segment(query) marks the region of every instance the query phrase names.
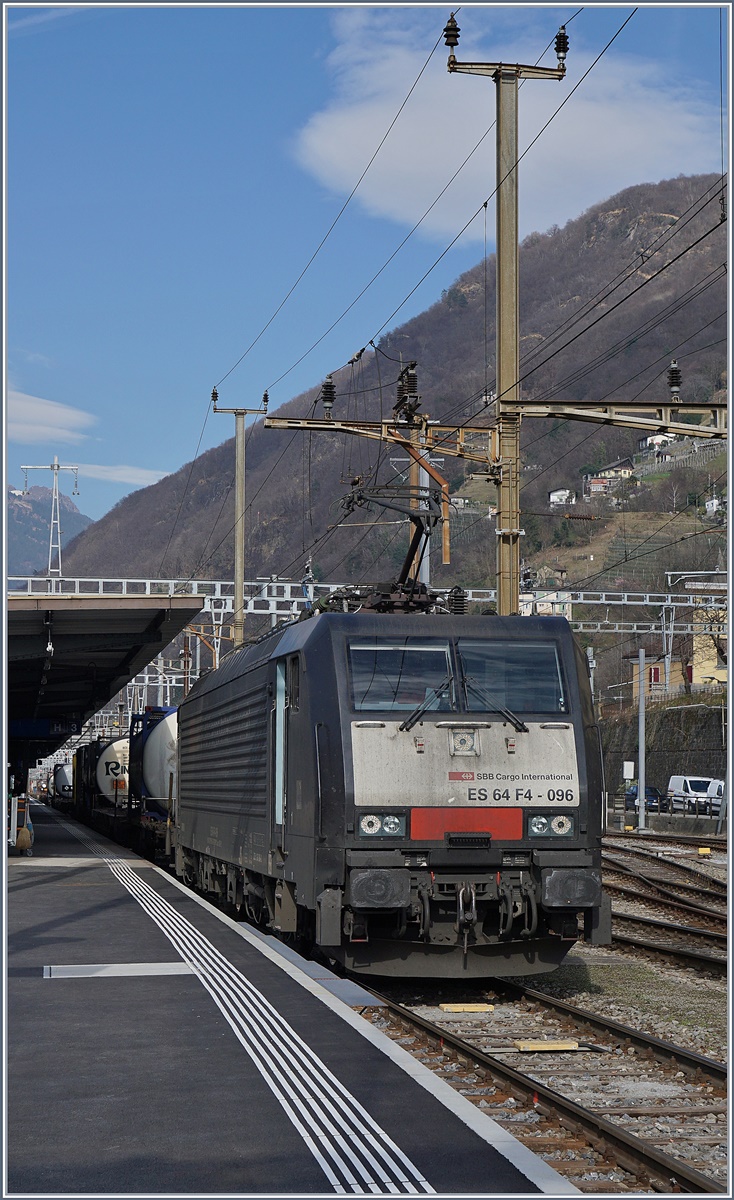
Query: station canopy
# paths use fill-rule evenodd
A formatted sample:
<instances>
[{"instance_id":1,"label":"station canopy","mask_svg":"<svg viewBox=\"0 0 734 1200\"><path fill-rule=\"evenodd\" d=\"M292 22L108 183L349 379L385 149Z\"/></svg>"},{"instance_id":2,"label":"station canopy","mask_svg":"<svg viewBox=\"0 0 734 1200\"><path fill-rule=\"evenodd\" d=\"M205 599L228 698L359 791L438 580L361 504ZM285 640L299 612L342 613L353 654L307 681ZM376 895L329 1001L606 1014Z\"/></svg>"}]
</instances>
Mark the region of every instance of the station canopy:
<instances>
[{"instance_id":1,"label":"station canopy","mask_svg":"<svg viewBox=\"0 0 734 1200\"><path fill-rule=\"evenodd\" d=\"M7 606L7 692L8 746L11 771L35 766L35 759L52 754L141 671L196 617L205 602L202 596L183 595L99 596L10 594Z\"/></svg>"}]
</instances>

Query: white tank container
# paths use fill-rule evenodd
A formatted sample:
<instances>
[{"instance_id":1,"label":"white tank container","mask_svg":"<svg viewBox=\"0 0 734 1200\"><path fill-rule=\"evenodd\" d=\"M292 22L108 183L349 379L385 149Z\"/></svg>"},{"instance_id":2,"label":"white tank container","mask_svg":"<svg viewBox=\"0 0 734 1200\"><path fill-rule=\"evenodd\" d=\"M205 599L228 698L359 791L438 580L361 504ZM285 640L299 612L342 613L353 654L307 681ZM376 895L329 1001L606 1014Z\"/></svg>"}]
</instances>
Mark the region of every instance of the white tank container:
<instances>
[{"instance_id":1,"label":"white tank container","mask_svg":"<svg viewBox=\"0 0 734 1200\"><path fill-rule=\"evenodd\" d=\"M57 764L54 769L53 784L54 792L57 797L71 799L73 794L73 769L71 764Z\"/></svg>"},{"instance_id":2,"label":"white tank container","mask_svg":"<svg viewBox=\"0 0 734 1200\"><path fill-rule=\"evenodd\" d=\"M127 803L128 791L129 740L125 738L119 738L109 743L102 749L97 764L96 775L98 792L112 803L118 804Z\"/></svg>"},{"instance_id":3,"label":"white tank container","mask_svg":"<svg viewBox=\"0 0 734 1200\"><path fill-rule=\"evenodd\" d=\"M143 780L148 796L167 803L169 792L169 777L173 774L173 796L177 795L177 714L173 711L156 724L147 738L143 750Z\"/></svg>"}]
</instances>

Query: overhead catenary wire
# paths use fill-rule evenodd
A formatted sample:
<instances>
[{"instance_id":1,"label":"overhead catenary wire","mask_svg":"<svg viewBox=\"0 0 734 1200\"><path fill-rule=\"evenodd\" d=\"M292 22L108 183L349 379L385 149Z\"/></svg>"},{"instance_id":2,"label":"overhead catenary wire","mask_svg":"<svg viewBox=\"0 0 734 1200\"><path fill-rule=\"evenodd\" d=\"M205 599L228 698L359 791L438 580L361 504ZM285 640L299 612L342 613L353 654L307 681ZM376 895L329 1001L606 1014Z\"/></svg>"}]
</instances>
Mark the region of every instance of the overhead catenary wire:
<instances>
[{"instance_id":1,"label":"overhead catenary wire","mask_svg":"<svg viewBox=\"0 0 734 1200\"><path fill-rule=\"evenodd\" d=\"M634 15L634 12L631 14L630 15L627 19L627 21L625 21L625 24L628 23L626 22L630 20L632 15ZM624 28L624 24L623 26L620 28ZM619 30L618 33L622 31L620 30ZM617 35L618 34L615 34L615 38ZM638 11L636 9L633 11ZM543 132L541 129L541 134ZM524 152L527 153L527 150ZM597 60L599 59L595 60L595 61L599 61ZM565 98L567 99L570 97ZM547 127L546 125L544 128ZM612 42L608 43L611 44L611 43ZM614 40L613 38L612 41ZM594 65L593 63L592 66ZM565 100L564 103L566 102ZM529 146L528 149L530 148ZM579 82L581 82L580 80ZM540 136L539 134L538 136ZM484 205L483 207L485 207ZM595 430L594 432L596 432ZM435 50L435 47L434 48ZM606 50L606 47L605 48ZM602 51L602 53L603 53L603 52ZM599 57L600 57L600 56L599 55ZM591 68L590 67L590 69L591 69ZM587 71L587 73L588 73L588 72ZM577 86L578 86L578 85L577 84ZM561 107L562 107L562 106L561 105ZM558 111L558 110L557 109L557 111ZM555 115L555 114L554 113L554 115ZM552 119L552 118L551 117L551 119ZM537 139L536 138L536 140L537 140ZM531 144L532 146L532 143ZM486 212L486 209L485 210ZM485 255L485 257L486 257L486 256ZM377 335L376 334L376 336L377 336Z\"/></svg>"},{"instance_id":2,"label":"overhead catenary wire","mask_svg":"<svg viewBox=\"0 0 734 1200\"><path fill-rule=\"evenodd\" d=\"M582 438L578 441L567 451L560 457L562 458L573 452L577 448L596 434L598 431L595 427L586 436ZM695 289L702 289L710 285L705 281L700 281L698 285L694 285L693 289L689 289L690 293L696 292L696 294L700 294ZM382 357L391 358L391 356L387 355L384 351L380 350L378 354L376 355L376 359L379 365L379 358ZM547 467L540 473L541 475L552 469L556 464L556 463L562 459L558 458L553 464L551 464ZM717 317L713 318L712 321L708 322L697 331L695 332L700 332L711 324L718 318L718 314ZM699 353L701 349L706 347L699 347L689 352L691 354ZM550 431L546 431L544 434L540 435L540 438L533 440L538 442L542 437L549 436ZM625 343L621 342L617 350L618 353L623 349ZM648 366L642 370L649 370L654 364L648 364ZM691 336L692 338L696 334L691 334L685 341L689 341ZM535 480L541 476L539 475L531 482L535 482ZM688 356L682 356L679 354L679 358ZM645 387L650 386L650 384L646 384ZM711 345L718 344L716 343L711 343ZM661 360L659 359L654 361L657 362ZM534 444L534 442L531 442L530 445ZM677 346L672 349L677 349ZM681 301L682 304L685 301ZM628 335L632 337L632 334ZM635 379L635 376L631 377ZM638 372L639 374L643 372ZM675 306L679 307L680 305ZM626 339L627 341L630 339ZM626 382L630 382L629 380Z\"/></svg>"},{"instance_id":3,"label":"overhead catenary wire","mask_svg":"<svg viewBox=\"0 0 734 1200\"><path fill-rule=\"evenodd\" d=\"M393 129L430 62L441 41L441 35L437 40L374 152L342 206L321 240L297 278L271 316L240 357L218 382L217 387L242 363L282 310L308 271L338 223Z\"/></svg>"},{"instance_id":4,"label":"overhead catenary wire","mask_svg":"<svg viewBox=\"0 0 734 1200\"><path fill-rule=\"evenodd\" d=\"M630 344L639 341L681 310L687 305L698 299L708 290L726 277L726 263L715 266L708 276L691 287L663 310L657 312L647 320L631 329L591 360L577 367L568 375L544 391L533 394L533 400L537 402L549 399L558 392L573 385L629 348ZM622 385L616 385L615 391ZM713 319L717 319L726 312Z\"/></svg>"},{"instance_id":5,"label":"overhead catenary wire","mask_svg":"<svg viewBox=\"0 0 734 1200\"><path fill-rule=\"evenodd\" d=\"M384 272L423 223L485 140L497 122L493 121L472 148L438 194L378 270L368 281L357 295L316 341L312 343L306 351L269 385L268 390L272 390L311 354L342 321ZM579 8L571 17L566 20L566 26L584 10ZM552 44L551 40L537 60L538 64ZM374 345L374 340L370 339L367 344ZM459 12L457 7L455 14Z\"/></svg>"},{"instance_id":6,"label":"overhead catenary wire","mask_svg":"<svg viewBox=\"0 0 734 1200\"><path fill-rule=\"evenodd\" d=\"M628 294L617 301L603 312L586 327L574 335L560 347L553 351L542 361L520 375L517 383L522 383L537 370L545 366L554 358L625 303L642 289L659 278L668 268L681 259L720 227L718 224L709 229L651 276L646 279ZM446 415L447 419L456 410L456 406Z\"/></svg>"},{"instance_id":7,"label":"overhead catenary wire","mask_svg":"<svg viewBox=\"0 0 734 1200\"><path fill-rule=\"evenodd\" d=\"M639 271L638 259L642 256L644 262L648 261L668 245L674 238L678 237L692 220L701 214L706 206L715 200L715 194L720 182L716 181L679 216L671 229L667 229L659 234L646 246L637 251L629 263L582 305L580 309L570 315L543 341L542 345L529 351L523 356L522 365L527 366L551 344L596 308L602 301L606 302L613 293Z\"/></svg>"},{"instance_id":8,"label":"overhead catenary wire","mask_svg":"<svg viewBox=\"0 0 734 1200\"><path fill-rule=\"evenodd\" d=\"M637 272L637 261L639 257L638 252L630 262L597 291L595 295L585 302L580 311L569 316L546 337L541 346L524 353L521 358L521 368L531 367L521 377L519 382L523 381L540 366L549 362L570 343L565 343L549 354L542 364L531 365L532 361L565 332L591 311L609 298L620 284ZM699 215L703 208L716 197L712 194L718 186L718 182L705 190L678 218L672 232L665 239L664 246L682 231L694 216ZM481 396L482 392L478 390L471 396L461 400L444 414L444 419L448 419L467 404ZM643 252L650 257L658 251L651 249L664 234L658 234ZM695 207L702 203L702 208Z\"/></svg>"},{"instance_id":9,"label":"overhead catenary wire","mask_svg":"<svg viewBox=\"0 0 734 1200\"><path fill-rule=\"evenodd\" d=\"M244 360L276 318L300 283L330 236L342 216L383 146L430 62L441 40L441 35L437 40L413 83L373 154L347 198L305 266L274 312L234 365L220 378L215 387L219 387ZM209 410L207 405L207 412L181 500L159 568L161 572L176 529L195 464L199 455L199 450L208 418Z\"/></svg>"},{"instance_id":10,"label":"overhead catenary wire","mask_svg":"<svg viewBox=\"0 0 734 1200\"><path fill-rule=\"evenodd\" d=\"M508 176L514 171L572 97L639 9L635 7L620 27L599 53L587 70L581 77L520 155L508 173ZM383 323L370 340L374 341L407 302L443 259L482 211L484 206L484 201L465 223L448 245ZM505 180L499 180L487 199L491 199L495 196L500 185Z\"/></svg>"}]
</instances>

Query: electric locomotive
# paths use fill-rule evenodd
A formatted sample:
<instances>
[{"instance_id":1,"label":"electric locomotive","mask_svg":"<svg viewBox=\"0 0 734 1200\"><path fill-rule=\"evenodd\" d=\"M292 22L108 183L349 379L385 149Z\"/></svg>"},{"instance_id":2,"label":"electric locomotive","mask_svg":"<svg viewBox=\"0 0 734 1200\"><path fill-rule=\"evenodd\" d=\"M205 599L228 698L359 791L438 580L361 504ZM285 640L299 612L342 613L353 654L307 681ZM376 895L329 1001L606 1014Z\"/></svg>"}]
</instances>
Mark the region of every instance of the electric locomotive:
<instances>
[{"instance_id":1,"label":"electric locomotive","mask_svg":"<svg viewBox=\"0 0 734 1200\"><path fill-rule=\"evenodd\" d=\"M228 655L219 668L200 679L179 708L179 770L173 834L174 865L177 875L263 925L360 975L481 978L532 975L556 967L579 937L596 944L611 940L610 905L601 888L602 762L585 658L564 618L473 616L434 611L390 612L379 596L356 611L325 611L291 623Z\"/></svg>"}]
</instances>

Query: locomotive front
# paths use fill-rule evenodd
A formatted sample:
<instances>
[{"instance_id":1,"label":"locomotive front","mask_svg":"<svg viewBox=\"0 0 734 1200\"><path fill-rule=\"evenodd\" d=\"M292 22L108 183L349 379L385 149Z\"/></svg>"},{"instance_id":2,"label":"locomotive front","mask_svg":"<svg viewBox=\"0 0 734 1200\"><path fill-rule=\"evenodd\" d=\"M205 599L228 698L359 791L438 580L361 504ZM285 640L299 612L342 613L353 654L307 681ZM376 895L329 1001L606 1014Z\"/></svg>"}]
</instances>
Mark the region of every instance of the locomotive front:
<instances>
[{"instance_id":1,"label":"locomotive front","mask_svg":"<svg viewBox=\"0 0 734 1200\"><path fill-rule=\"evenodd\" d=\"M404 976L479 977L538 974L557 965L580 935L595 944L610 941L609 904L602 895L600 857L603 786L601 758L585 660L563 618L437 616L426 618L359 614L330 618L339 702L343 767L343 886L324 886L317 894L316 941L351 971Z\"/></svg>"}]
</instances>

